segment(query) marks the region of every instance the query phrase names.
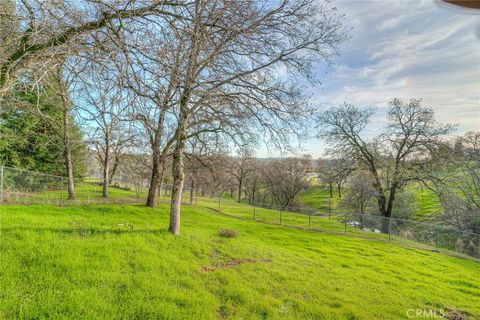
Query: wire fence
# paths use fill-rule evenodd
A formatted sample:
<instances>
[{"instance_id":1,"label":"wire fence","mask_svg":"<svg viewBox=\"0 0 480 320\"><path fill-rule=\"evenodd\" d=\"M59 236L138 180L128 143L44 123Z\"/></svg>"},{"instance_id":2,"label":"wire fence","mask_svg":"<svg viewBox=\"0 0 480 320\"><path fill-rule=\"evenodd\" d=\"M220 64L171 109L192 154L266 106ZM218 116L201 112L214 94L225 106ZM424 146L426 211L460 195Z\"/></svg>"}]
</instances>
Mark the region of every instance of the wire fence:
<instances>
[{"instance_id":1,"label":"wire fence","mask_svg":"<svg viewBox=\"0 0 480 320\"><path fill-rule=\"evenodd\" d=\"M0 203L7 204L20 204L24 205L41 204L49 204L62 205L75 204L118 203L145 203L147 199L149 186L148 181L131 179L121 177L108 184L108 196L105 196L103 191L103 178L95 177L78 178L74 179L74 189L75 199L69 199L68 186L68 179L65 177L40 173L12 167L0 166ZM157 198L160 203L170 201L171 189L171 185L167 184L162 184L158 190ZM185 186L182 202L186 203L190 203L189 186ZM196 200L196 195L192 199L194 204Z\"/></svg>"},{"instance_id":2,"label":"wire fence","mask_svg":"<svg viewBox=\"0 0 480 320\"><path fill-rule=\"evenodd\" d=\"M342 234L393 242L412 247L443 251L455 252L468 255L473 257L480 258L480 235L443 225L380 216L371 214L343 213L317 210L310 208L291 206L286 207L273 204L255 202L253 203L241 202L220 192L218 197L210 197L199 194L197 190L192 190L187 184L184 188L182 203L194 205L198 204L238 218L314 231L324 231L336 234ZM75 200L68 200L67 186L68 182L65 177L39 173L15 168L0 166L0 204L51 204L60 205L98 203L145 203L148 195L148 181L119 178L110 184L108 198L104 197L102 180L98 178L89 178L75 179ZM162 184L158 191L157 198L159 203L169 203L171 195L171 184Z\"/></svg>"},{"instance_id":3,"label":"wire fence","mask_svg":"<svg viewBox=\"0 0 480 320\"><path fill-rule=\"evenodd\" d=\"M244 219L254 220L260 222L314 231L322 231L337 234L350 235L391 242L417 248L440 251L453 254L458 253L474 257L480 259L480 234L457 229L449 226L368 214L350 213L340 213L328 211L322 211L309 208L294 206L285 207L273 204L261 203L256 202L248 204L240 203L236 200L218 197L218 205L214 209L222 213Z\"/></svg>"}]
</instances>

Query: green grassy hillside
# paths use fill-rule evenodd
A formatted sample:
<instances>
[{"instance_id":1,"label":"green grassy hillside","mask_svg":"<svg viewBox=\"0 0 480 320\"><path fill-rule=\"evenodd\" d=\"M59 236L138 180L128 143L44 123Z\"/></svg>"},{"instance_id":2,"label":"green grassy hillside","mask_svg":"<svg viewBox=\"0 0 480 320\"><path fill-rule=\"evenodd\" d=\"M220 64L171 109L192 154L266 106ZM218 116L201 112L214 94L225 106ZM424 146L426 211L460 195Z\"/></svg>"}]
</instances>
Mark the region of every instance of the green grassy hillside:
<instances>
[{"instance_id":1,"label":"green grassy hillside","mask_svg":"<svg viewBox=\"0 0 480 320\"><path fill-rule=\"evenodd\" d=\"M431 190L417 186L410 189L415 191L417 200L417 203L419 207L419 211L416 215L416 218L420 220L431 220L436 218L442 211L441 204L436 194L434 194Z\"/></svg>"},{"instance_id":2,"label":"green grassy hillside","mask_svg":"<svg viewBox=\"0 0 480 320\"><path fill-rule=\"evenodd\" d=\"M235 219L218 214L205 206L213 204L200 201L197 207L184 206L182 235L176 238L167 232L168 214L166 205L153 210L139 205L111 205L62 207L46 206L0 206L0 319L304 319L405 319L409 309L419 309L467 313L473 318L480 316L480 286L478 282L480 264L432 252L405 248L395 244L299 230ZM238 238L219 237L219 231L226 228L236 230Z\"/></svg>"},{"instance_id":3,"label":"green grassy hillside","mask_svg":"<svg viewBox=\"0 0 480 320\"><path fill-rule=\"evenodd\" d=\"M327 187L315 185L305 191L300 193L296 198L297 203L316 209L323 211L328 211L330 206L332 211L339 212L353 211L339 205L341 198L339 198L338 193L334 189L333 198L330 199L330 194ZM437 196L431 191L416 185L408 186L408 190L415 192L418 210L412 217L414 220L427 221L435 220L441 213L441 205ZM348 192L345 186L342 191L344 193Z\"/></svg>"},{"instance_id":4,"label":"green grassy hillside","mask_svg":"<svg viewBox=\"0 0 480 320\"><path fill-rule=\"evenodd\" d=\"M337 211L341 211L342 209L338 204L339 200L338 193L334 192L333 194L333 198L330 198L330 194L328 188L321 186L316 185L311 187L307 190L298 194L296 201L309 207L323 211L328 212L329 209Z\"/></svg>"}]
</instances>

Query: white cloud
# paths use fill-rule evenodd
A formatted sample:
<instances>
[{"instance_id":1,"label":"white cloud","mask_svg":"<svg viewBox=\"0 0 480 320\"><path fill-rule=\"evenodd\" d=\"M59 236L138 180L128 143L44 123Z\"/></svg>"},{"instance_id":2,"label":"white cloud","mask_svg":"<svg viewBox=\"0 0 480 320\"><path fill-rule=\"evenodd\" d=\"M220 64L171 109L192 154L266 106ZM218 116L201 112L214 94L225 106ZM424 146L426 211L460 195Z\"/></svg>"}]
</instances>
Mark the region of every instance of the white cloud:
<instances>
[{"instance_id":1,"label":"white cloud","mask_svg":"<svg viewBox=\"0 0 480 320\"><path fill-rule=\"evenodd\" d=\"M341 47L342 55L336 61L336 65L330 68L328 74L321 78L323 86L312 91L314 102L321 106L338 105L345 101L361 106L374 106L378 108L378 113L369 129L369 134L374 135L382 129L385 123L384 117L388 101L395 97L406 99L415 98L423 98L424 105L434 108L439 122L459 123L458 134L471 130L480 130L480 43L476 33L479 15L466 13L440 6L434 1L352 1L337 1L336 5L339 11L346 14L348 26L353 26L352 39ZM315 156L321 156L325 147L320 141L313 139L306 144L306 150Z\"/></svg>"},{"instance_id":2,"label":"white cloud","mask_svg":"<svg viewBox=\"0 0 480 320\"><path fill-rule=\"evenodd\" d=\"M390 29L398 25L405 17L405 15L401 15L401 16L390 18L383 21L378 27L378 29L382 31Z\"/></svg>"},{"instance_id":3,"label":"white cloud","mask_svg":"<svg viewBox=\"0 0 480 320\"><path fill-rule=\"evenodd\" d=\"M408 98L423 98L425 105L435 108L439 120L458 122L460 131L478 129L480 114L480 48L475 31L478 16L455 12L429 1L419 2L362 1L360 5L357 1L340 1L336 4L340 11L344 10L348 16L353 16L357 26L354 32L352 41L343 47L343 56L338 60L342 67L333 69L331 73L323 79L324 89L314 92L315 100L324 104L336 104L346 101L361 105L373 105L384 109L388 101L394 97Z\"/></svg>"}]
</instances>

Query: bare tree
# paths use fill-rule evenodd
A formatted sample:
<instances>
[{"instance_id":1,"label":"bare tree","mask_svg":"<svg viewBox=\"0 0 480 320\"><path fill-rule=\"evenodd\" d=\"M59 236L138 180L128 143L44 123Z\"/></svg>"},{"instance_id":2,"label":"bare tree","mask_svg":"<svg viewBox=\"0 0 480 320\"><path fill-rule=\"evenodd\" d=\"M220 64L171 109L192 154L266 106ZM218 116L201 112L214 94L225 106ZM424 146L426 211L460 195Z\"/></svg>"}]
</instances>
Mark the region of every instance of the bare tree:
<instances>
[{"instance_id":1,"label":"bare tree","mask_svg":"<svg viewBox=\"0 0 480 320\"><path fill-rule=\"evenodd\" d=\"M322 165L317 169L318 171L318 176L320 179L320 183L325 183L328 187L330 198L333 198L333 188L334 184L337 180L337 173L332 164L331 160L324 160L326 161L322 161Z\"/></svg>"},{"instance_id":2,"label":"bare tree","mask_svg":"<svg viewBox=\"0 0 480 320\"><path fill-rule=\"evenodd\" d=\"M197 192L199 176L202 170L206 168L210 170L213 170L211 158L211 148L216 149L213 145L207 141L205 141L205 137L201 135L192 139L190 139L188 149L186 153L186 166L190 181L189 185L190 189L189 203L194 204L196 200L195 199L196 192Z\"/></svg>"},{"instance_id":3,"label":"bare tree","mask_svg":"<svg viewBox=\"0 0 480 320\"><path fill-rule=\"evenodd\" d=\"M438 195L444 211L442 217L443 221L453 225L457 228L480 234L480 132L468 132L463 136L458 138L439 153L436 159L437 164L434 170L430 171L424 182L427 187Z\"/></svg>"},{"instance_id":4,"label":"bare tree","mask_svg":"<svg viewBox=\"0 0 480 320\"><path fill-rule=\"evenodd\" d=\"M246 179L248 178L248 176L252 171L252 151L247 148L243 147L238 150L236 157L232 157L230 161L224 164L228 167L226 169L233 178L235 180L238 192L237 198L237 202L240 202Z\"/></svg>"},{"instance_id":5,"label":"bare tree","mask_svg":"<svg viewBox=\"0 0 480 320\"><path fill-rule=\"evenodd\" d=\"M73 154L74 142L71 137L71 124L73 104L70 98L69 91L72 79L70 75L66 74L64 68L65 64L60 64L57 68L56 72L53 77L55 80L57 87L57 93L61 99L61 105L63 121L62 128L64 147L64 152L65 164L67 175L67 182L68 200L75 200L76 197L75 192L74 173L73 162Z\"/></svg>"},{"instance_id":6,"label":"bare tree","mask_svg":"<svg viewBox=\"0 0 480 320\"><path fill-rule=\"evenodd\" d=\"M146 185L149 179L149 156L145 154L138 152L133 153L123 154L123 160L118 166L118 171L119 181L124 183L127 188L133 187L138 200L139 199L143 189Z\"/></svg>"},{"instance_id":7,"label":"bare tree","mask_svg":"<svg viewBox=\"0 0 480 320\"><path fill-rule=\"evenodd\" d=\"M134 121L135 125L141 129L147 137L148 143L151 150L152 164L149 191L146 204L151 207L156 207L158 192L161 185L164 172L165 163L172 153L174 144L176 125L176 116L174 108L177 101L176 93L179 85L179 76L182 66L181 55L183 47L182 41L177 41L174 28L171 28L169 23L158 21L153 25L141 25L134 29L124 29L122 33L116 36L120 38L120 44L115 48L119 53L116 64L121 76L122 86L136 98L130 106L130 118Z\"/></svg>"},{"instance_id":8,"label":"bare tree","mask_svg":"<svg viewBox=\"0 0 480 320\"><path fill-rule=\"evenodd\" d=\"M343 197L342 196L341 189L347 178L350 174L355 168L352 160L345 156L335 155L335 158L322 160L320 165L317 169L319 176L320 180L328 185L329 193L331 198L333 198L333 188L335 184L336 186L339 198Z\"/></svg>"},{"instance_id":9,"label":"bare tree","mask_svg":"<svg viewBox=\"0 0 480 320\"><path fill-rule=\"evenodd\" d=\"M249 203L255 203L255 201L263 201L260 199L261 195L260 190L263 184L264 186L264 181L261 170L261 160L252 158L249 163L250 167L250 171L246 178L244 182L245 187L244 188L246 194L248 198Z\"/></svg>"},{"instance_id":10,"label":"bare tree","mask_svg":"<svg viewBox=\"0 0 480 320\"><path fill-rule=\"evenodd\" d=\"M367 209L376 196L376 191L373 187L372 178L368 171L358 170L349 178L348 184L349 188L345 199L341 200L343 204L352 207L356 210L361 214L364 214L366 209Z\"/></svg>"},{"instance_id":11,"label":"bare tree","mask_svg":"<svg viewBox=\"0 0 480 320\"><path fill-rule=\"evenodd\" d=\"M480 168L480 131L469 131L464 136L459 139L459 143L460 143L463 150L464 156L465 154L466 159L476 162L476 166Z\"/></svg>"},{"instance_id":12,"label":"bare tree","mask_svg":"<svg viewBox=\"0 0 480 320\"><path fill-rule=\"evenodd\" d=\"M229 189L234 182L226 169L224 164L230 160L226 150L222 148L219 148L214 151L209 153L206 157L202 157L202 166L197 167L197 172L198 180L196 184L202 195L207 195L211 197L219 196Z\"/></svg>"},{"instance_id":13,"label":"bare tree","mask_svg":"<svg viewBox=\"0 0 480 320\"><path fill-rule=\"evenodd\" d=\"M185 14L192 18L188 20L178 20L175 26L178 43L184 44L181 61L185 64L179 76L177 128L175 134L175 147L173 153L173 182L170 219L170 231L179 235L181 197L185 178L183 157L189 130L200 119L230 119L238 117L244 120L244 125L256 125L278 146L287 145L290 136L305 128L298 125L310 112L301 89L297 81L300 77L309 78L311 61L326 58L334 54L336 45L345 39L338 16L329 7L310 0L298 1L265 1L249 2L232 0L227 3L199 0L184 9ZM211 130L223 126L222 122L210 121ZM278 72L282 67L287 73L287 77L278 77Z\"/></svg>"},{"instance_id":14,"label":"bare tree","mask_svg":"<svg viewBox=\"0 0 480 320\"><path fill-rule=\"evenodd\" d=\"M88 71L79 79L79 90L85 102L81 107L83 117L89 127L89 142L93 147L97 158L102 167L103 185L102 197L109 198L109 183L111 178L110 171L113 160L114 150L121 152L126 145L131 142L132 136L129 131L129 123L125 121L127 107L129 101L116 82L115 77L109 70L104 69L101 64L86 62ZM117 161L119 156L117 153Z\"/></svg>"},{"instance_id":15,"label":"bare tree","mask_svg":"<svg viewBox=\"0 0 480 320\"><path fill-rule=\"evenodd\" d=\"M372 182L376 192L379 211L382 215L387 217L391 216L396 193L406 182L415 178L413 173L431 160L427 151L437 149L439 145L438 139L452 131L453 125L441 125L436 123L433 109L421 106L421 100L413 99L407 102L394 98L389 104L389 109L387 115L388 125L383 134L372 140L367 140L362 136L362 132L369 123L373 113L372 109L361 110L352 105L345 104L340 107L332 108L319 115L318 121L320 130L318 136L326 140L332 148L329 152L346 154L359 161L366 167L372 176ZM388 178L382 178L382 174L389 173ZM389 196L387 201L387 191Z\"/></svg>"},{"instance_id":16,"label":"bare tree","mask_svg":"<svg viewBox=\"0 0 480 320\"><path fill-rule=\"evenodd\" d=\"M300 191L305 190L309 187L309 183L306 178L311 159L306 156L302 158L289 158L269 161L268 165L263 166L263 176L268 192L273 196L275 203L284 208L292 204L296 196Z\"/></svg>"},{"instance_id":17,"label":"bare tree","mask_svg":"<svg viewBox=\"0 0 480 320\"><path fill-rule=\"evenodd\" d=\"M6 22L9 27L10 36L1 38L0 63L0 96L8 90L10 84L18 78L22 71L31 69L34 64L37 69L48 72L51 60L61 56L66 56L88 50L96 50L100 47L96 44L90 47L91 42L89 38L95 32L109 28L117 29L137 23L137 19L142 19L143 23L148 23L152 18L179 17L170 10L175 7L183 6L182 2L173 0L168 1L146 0L117 1L111 0L104 1L90 0L65 1L20 0L2 0L0 19Z\"/></svg>"},{"instance_id":18,"label":"bare tree","mask_svg":"<svg viewBox=\"0 0 480 320\"><path fill-rule=\"evenodd\" d=\"M346 156L343 156L332 159L332 163L333 169L335 173L335 182L337 189L339 199L342 197L342 192L341 192L343 184L346 182L350 174L354 171L355 167L354 161Z\"/></svg>"}]
</instances>

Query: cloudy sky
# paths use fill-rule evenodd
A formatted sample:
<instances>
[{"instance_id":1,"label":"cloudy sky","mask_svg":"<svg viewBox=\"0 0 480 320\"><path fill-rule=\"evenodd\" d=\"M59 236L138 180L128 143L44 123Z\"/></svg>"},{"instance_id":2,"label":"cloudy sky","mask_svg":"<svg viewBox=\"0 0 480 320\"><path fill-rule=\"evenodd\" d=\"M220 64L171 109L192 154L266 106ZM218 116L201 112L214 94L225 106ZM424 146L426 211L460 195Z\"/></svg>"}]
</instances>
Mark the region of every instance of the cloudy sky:
<instances>
[{"instance_id":1,"label":"cloudy sky","mask_svg":"<svg viewBox=\"0 0 480 320\"><path fill-rule=\"evenodd\" d=\"M361 106L373 106L377 108L377 114L367 134L374 135L382 129L387 102L395 97L407 99L412 98L422 98L425 105L435 109L438 121L455 123L459 125L457 133L480 129L480 12L472 12L454 8L434 0L426 1L373 1L337 0L334 4L340 12L346 14L345 25L354 29L350 31L351 40L341 46L341 55L334 60L334 64L326 68L322 66L317 67L322 84L314 89L313 94L314 104L320 106L337 105L345 101ZM305 151L316 157L322 156L325 146L321 141L313 139L304 144Z\"/></svg>"}]
</instances>

